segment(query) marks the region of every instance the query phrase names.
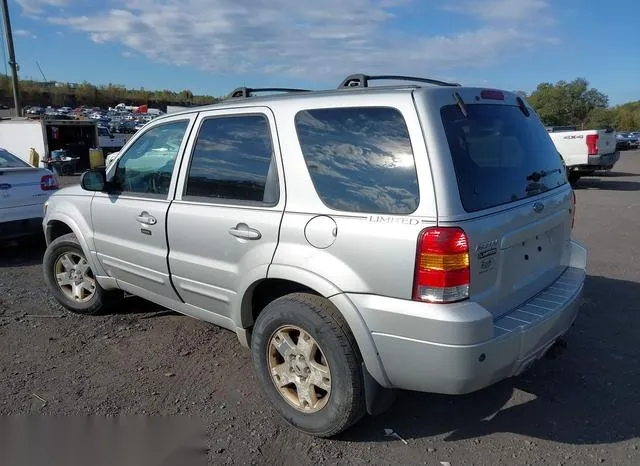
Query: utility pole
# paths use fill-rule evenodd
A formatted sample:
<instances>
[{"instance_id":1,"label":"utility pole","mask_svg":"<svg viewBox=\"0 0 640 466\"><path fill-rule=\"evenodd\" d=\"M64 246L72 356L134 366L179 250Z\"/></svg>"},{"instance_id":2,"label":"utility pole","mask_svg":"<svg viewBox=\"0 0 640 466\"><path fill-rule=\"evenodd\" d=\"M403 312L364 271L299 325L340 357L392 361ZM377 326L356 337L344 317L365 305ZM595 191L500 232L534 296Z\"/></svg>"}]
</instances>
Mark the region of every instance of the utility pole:
<instances>
[{"instance_id":1,"label":"utility pole","mask_svg":"<svg viewBox=\"0 0 640 466\"><path fill-rule=\"evenodd\" d=\"M2 4L2 9L4 28L9 58L9 64L12 70L12 77L14 101L16 116L21 116L21 107L19 90L18 67L16 61L11 27L9 14L7 0L1 0Z\"/></svg>"}]
</instances>

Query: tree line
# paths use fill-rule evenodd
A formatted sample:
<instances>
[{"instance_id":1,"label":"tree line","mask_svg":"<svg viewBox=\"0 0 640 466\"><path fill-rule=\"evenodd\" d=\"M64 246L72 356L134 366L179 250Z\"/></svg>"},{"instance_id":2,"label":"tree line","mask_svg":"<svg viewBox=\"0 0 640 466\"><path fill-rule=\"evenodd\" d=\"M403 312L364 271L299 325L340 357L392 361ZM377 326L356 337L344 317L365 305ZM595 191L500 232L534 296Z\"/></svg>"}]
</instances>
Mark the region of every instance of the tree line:
<instances>
[{"instance_id":1,"label":"tree line","mask_svg":"<svg viewBox=\"0 0 640 466\"><path fill-rule=\"evenodd\" d=\"M575 126L582 129L597 129L612 128L618 131L633 131L640 130L640 101L630 102L621 105L609 106L609 99L607 95L594 88L590 87L588 81L583 78L578 78L572 81L559 81L554 84L545 82L538 85L535 91L526 96L529 102L536 111L544 123L549 126Z\"/></svg>"},{"instance_id":2,"label":"tree line","mask_svg":"<svg viewBox=\"0 0 640 466\"><path fill-rule=\"evenodd\" d=\"M34 106L51 106L58 107L65 106L76 107L82 105L105 108L122 103L129 105L147 105L151 108L159 108L165 112L167 105L192 106L212 104L217 102L221 99L207 95L196 95L188 89L177 92L165 90L129 89L122 85L110 84L97 86L87 82L77 84L53 82L49 83L27 80L21 80L20 85L21 100L23 107ZM0 76L0 105L13 106L13 98L11 80L6 76Z\"/></svg>"},{"instance_id":3,"label":"tree line","mask_svg":"<svg viewBox=\"0 0 640 466\"><path fill-rule=\"evenodd\" d=\"M545 124L549 126L576 126L582 129L593 129L612 128L618 131L627 131L640 130L640 101L631 102L615 106L609 106L609 96L590 86L585 78L578 78L571 81L559 81L555 83L542 83L530 94L519 91L531 104ZM193 106L217 103L221 98L208 95L195 95L188 89L177 92L166 90L129 89L122 85L112 84L98 86L85 82L76 85L68 83L45 83L37 81L23 80L20 84L22 102L23 106L77 106L84 105L104 108L122 103L129 105L146 105L166 111L166 105ZM10 78L6 76L0 76L0 105L12 106L12 91Z\"/></svg>"}]
</instances>

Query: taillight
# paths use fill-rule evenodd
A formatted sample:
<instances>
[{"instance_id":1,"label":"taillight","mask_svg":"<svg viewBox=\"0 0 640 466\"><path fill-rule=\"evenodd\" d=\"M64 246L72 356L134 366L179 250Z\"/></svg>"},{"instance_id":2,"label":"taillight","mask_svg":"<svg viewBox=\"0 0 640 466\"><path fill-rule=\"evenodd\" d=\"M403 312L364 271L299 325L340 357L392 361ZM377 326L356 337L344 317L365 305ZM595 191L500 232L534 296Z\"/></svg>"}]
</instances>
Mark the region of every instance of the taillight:
<instances>
[{"instance_id":1,"label":"taillight","mask_svg":"<svg viewBox=\"0 0 640 466\"><path fill-rule=\"evenodd\" d=\"M480 94L481 98L485 99L494 100L504 100L504 94L502 91L491 89L483 89Z\"/></svg>"},{"instance_id":2,"label":"taillight","mask_svg":"<svg viewBox=\"0 0 640 466\"><path fill-rule=\"evenodd\" d=\"M423 230L418 237L413 290L413 300L436 303L449 303L469 298L470 271L469 248L467 236L462 229L455 227L435 227Z\"/></svg>"},{"instance_id":3,"label":"taillight","mask_svg":"<svg viewBox=\"0 0 640 466\"><path fill-rule=\"evenodd\" d=\"M598 155L598 141L599 135L597 134L590 134L586 136L586 142L588 150L588 155Z\"/></svg>"},{"instance_id":4,"label":"taillight","mask_svg":"<svg viewBox=\"0 0 640 466\"><path fill-rule=\"evenodd\" d=\"M575 221L576 207L576 196L574 191L572 191L572 200L573 204L571 222L571 228L573 231Z\"/></svg>"},{"instance_id":5,"label":"taillight","mask_svg":"<svg viewBox=\"0 0 640 466\"><path fill-rule=\"evenodd\" d=\"M46 191L57 190L59 186L58 187L58 183L56 179L53 175L44 175L41 179L41 190Z\"/></svg>"}]
</instances>

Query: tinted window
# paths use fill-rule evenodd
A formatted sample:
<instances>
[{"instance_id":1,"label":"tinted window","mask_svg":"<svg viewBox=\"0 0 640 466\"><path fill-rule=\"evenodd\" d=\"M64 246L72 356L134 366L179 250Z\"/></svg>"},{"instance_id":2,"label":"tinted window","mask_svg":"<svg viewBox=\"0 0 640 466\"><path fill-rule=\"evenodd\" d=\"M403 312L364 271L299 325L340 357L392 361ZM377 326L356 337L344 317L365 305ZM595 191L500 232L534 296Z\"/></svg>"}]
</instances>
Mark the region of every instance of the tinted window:
<instances>
[{"instance_id":1,"label":"tinted window","mask_svg":"<svg viewBox=\"0 0 640 466\"><path fill-rule=\"evenodd\" d=\"M242 115L207 119L203 122L194 148L185 195L189 197L249 201L271 204L277 203L277 176L276 167L272 160L273 151L268 120L262 115Z\"/></svg>"},{"instance_id":2,"label":"tinted window","mask_svg":"<svg viewBox=\"0 0 640 466\"><path fill-rule=\"evenodd\" d=\"M30 167L27 163L10 153L4 149L0 149L0 168L17 168Z\"/></svg>"},{"instance_id":3,"label":"tinted window","mask_svg":"<svg viewBox=\"0 0 640 466\"><path fill-rule=\"evenodd\" d=\"M115 180L123 191L137 193L167 195L176 159L189 122L185 120L181 120L159 125L150 129L140 136L127 150L119 160L115 175Z\"/></svg>"},{"instance_id":4,"label":"tinted window","mask_svg":"<svg viewBox=\"0 0 640 466\"><path fill-rule=\"evenodd\" d=\"M319 109L299 112L295 120L298 136L308 169L318 195L329 208L346 211L393 214L407 214L416 210L419 200L418 183L411 144L405 121L399 111L391 108L360 108Z\"/></svg>"},{"instance_id":5,"label":"tinted window","mask_svg":"<svg viewBox=\"0 0 640 466\"><path fill-rule=\"evenodd\" d=\"M540 120L533 114L527 118L517 106L468 104L468 117L464 116L457 105L442 107L441 114L456 173L461 200L466 211L472 212L512 202L541 193L565 184L567 180L561 157Z\"/></svg>"}]
</instances>

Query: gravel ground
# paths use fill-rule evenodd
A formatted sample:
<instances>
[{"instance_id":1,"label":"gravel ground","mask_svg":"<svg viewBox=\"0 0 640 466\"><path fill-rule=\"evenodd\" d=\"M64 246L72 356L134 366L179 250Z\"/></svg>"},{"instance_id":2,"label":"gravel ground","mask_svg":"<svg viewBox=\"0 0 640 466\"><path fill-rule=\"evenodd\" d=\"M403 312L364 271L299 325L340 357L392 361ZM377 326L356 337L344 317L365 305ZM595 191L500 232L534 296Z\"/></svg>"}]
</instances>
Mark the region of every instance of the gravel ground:
<instances>
[{"instance_id":1,"label":"gravel ground","mask_svg":"<svg viewBox=\"0 0 640 466\"><path fill-rule=\"evenodd\" d=\"M584 308L568 338L568 349L556 358L542 360L527 373L469 396L451 397L402 392L390 412L364 421L334 440L318 440L288 428L267 404L257 385L247 351L239 346L234 334L133 298L115 315L82 318L62 311L47 291L42 281L41 260L44 248L40 241L0 245L0 414L63 415L97 416L153 414L170 419L189 419L194 429L202 423L206 448L194 449L216 464L365 464L489 464L640 464L640 265L640 152L625 152L614 173L582 179L577 188L577 216L574 235L590 247L589 272ZM384 435L385 427L395 430L407 443Z\"/></svg>"}]
</instances>

